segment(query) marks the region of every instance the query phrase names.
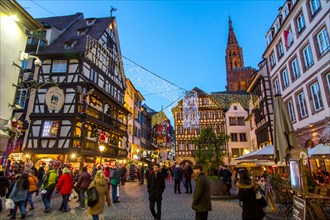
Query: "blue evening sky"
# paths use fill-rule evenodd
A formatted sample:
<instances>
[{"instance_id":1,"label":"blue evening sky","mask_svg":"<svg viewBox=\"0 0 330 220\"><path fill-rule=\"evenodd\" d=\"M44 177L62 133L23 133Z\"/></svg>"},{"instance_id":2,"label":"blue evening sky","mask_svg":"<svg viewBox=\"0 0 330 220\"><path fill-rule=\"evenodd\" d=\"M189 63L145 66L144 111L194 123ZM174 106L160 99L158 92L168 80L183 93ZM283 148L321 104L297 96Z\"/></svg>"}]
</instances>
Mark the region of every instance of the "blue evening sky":
<instances>
[{"instance_id":1,"label":"blue evening sky","mask_svg":"<svg viewBox=\"0 0 330 220\"><path fill-rule=\"evenodd\" d=\"M208 93L225 90L226 80L225 53L228 34L228 17L231 16L234 30L239 44L243 51L245 65L257 68L257 64L262 60L262 55L266 47L265 34L270 28L278 13L278 9L284 4L285 0L237 0L227 1L223 0L213 1L127 1L123 0L119 1L83 0L78 1L68 0L57 1L35 0L17 0L34 18L68 15L78 12L84 13L85 18L94 17L109 17L111 5L118 10L112 13L116 17L118 28L122 55L132 60L147 69L181 88L188 90L198 87ZM169 105L173 100L163 98L162 94L154 95L147 95L151 93L159 93L159 90L151 91L144 91L144 87L132 81L145 97L145 103L157 111ZM154 87L159 87L159 81L149 78L147 83ZM140 75L144 71L137 71Z\"/></svg>"}]
</instances>

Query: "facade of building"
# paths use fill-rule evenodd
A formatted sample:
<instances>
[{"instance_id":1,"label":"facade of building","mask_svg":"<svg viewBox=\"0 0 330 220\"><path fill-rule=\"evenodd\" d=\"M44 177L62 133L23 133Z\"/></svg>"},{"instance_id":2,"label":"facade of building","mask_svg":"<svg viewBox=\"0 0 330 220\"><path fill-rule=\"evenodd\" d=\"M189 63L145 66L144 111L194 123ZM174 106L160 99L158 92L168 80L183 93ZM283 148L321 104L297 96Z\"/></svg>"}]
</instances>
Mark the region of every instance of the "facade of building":
<instances>
[{"instance_id":1,"label":"facade of building","mask_svg":"<svg viewBox=\"0 0 330 220\"><path fill-rule=\"evenodd\" d=\"M20 139L15 142L15 146L11 146L12 150L22 143L22 137L15 135L16 131L22 132L22 128L18 128L16 125L12 124L13 115L16 120L20 119L21 112L17 112L17 114L13 114L13 110L20 109L25 106L16 106L14 102L16 88L13 84L17 85L20 79L19 78L22 72L21 69L21 65L22 61L20 56L25 50L28 36L25 32L40 30L42 30L42 26L14 0L10 1L1 1L0 4L1 39L0 44L0 101L0 158L4 153L7 157L12 151L6 146L13 144L13 139L18 138Z\"/></svg>"},{"instance_id":2,"label":"facade of building","mask_svg":"<svg viewBox=\"0 0 330 220\"><path fill-rule=\"evenodd\" d=\"M188 129L183 127L183 104L181 99L177 106L172 109L173 114L174 118L175 142L175 156L176 162L181 163L188 161L193 164L195 163L195 159L194 154L197 149L194 143L193 144L193 139L199 137L201 130L210 126L216 134L220 134L222 132L226 133L225 119L224 117L223 110L218 103L214 98L198 88L195 88L192 90L197 92L198 100L198 104L199 126L195 128Z\"/></svg>"},{"instance_id":3,"label":"facade of building","mask_svg":"<svg viewBox=\"0 0 330 220\"><path fill-rule=\"evenodd\" d=\"M38 19L39 23L43 25L48 44L43 46L39 47L38 55L42 61L42 66L35 69L34 82L37 86L30 96L29 123L29 129L27 133L24 151L31 154L34 161L43 160L56 160L60 162L70 162L74 167L91 166L95 163L100 163L100 159L103 156L105 162L119 158L127 158L127 121L129 112L124 106L124 94L126 87L124 72L122 64L117 26L115 17L101 18L91 18L85 19L81 12L73 15ZM35 40L28 40L29 49L33 50ZM99 148L102 144L104 148L104 152ZM26 68L30 68L28 63Z\"/></svg>"},{"instance_id":4,"label":"facade of building","mask_svg":"<svg viewBox=\"0 0 330 220\"><path fill-rule=\"evenodd\" d=\"M330 20L329 17L329 2L320 0L295 1L286 1L284 5L280 9L279 13L266 36L267 40L267 47L263 55L266 60L273 94L281 94L287 106L300 146L305 147L311 147L322 142L323 133L326 129L330 122L330 63L329 54L330 50L329 35Z\"/></svg>"},{"instance_id":5,"label":"facade of building","mask_svg":"<svg viewBox=\"0 0 330 220\"><path fill-rule=\"evenodd\" d=\"M142 102L144 99L141 93L137 90L136 89L130 80L126 78L126 83L127 87L125 93L125 107L129 110L130 114L128 117L128 158L139 159L139 153L142 149L141 148L141 128L142 106Z\"/></svg>"},{"instance_id":6,"label":"facade of building","mask_svg":"<svg viewBox=\"0 0 330 220\"><path fill-rule=\"evenodd\" d=\"M273 97L271 88L265 59L259 63L259 69L253 76L252 80L247 89L247 92L250 93L249 110L249 114L246 120L250 126L251 146L253 150L262 148L263 147L272 144L273 140L272 135L273 137L272 125L273 127Z\"/></svg>"},{"instance_id":7,"label":"facade of building","mask_svg":"<svg viewBox=\"0 0 330 220\"><path fill-rule=\"evenodd\" d=\"M243 53L242 49L239 45L234 32L231 19L229 17L229 29L227 45L225 58L226 62L227 84L227 91L246 91L247 87L250 83L252 74L256 71L254 68L248 67L244 67Z\"/></svg>"}]
</instances>

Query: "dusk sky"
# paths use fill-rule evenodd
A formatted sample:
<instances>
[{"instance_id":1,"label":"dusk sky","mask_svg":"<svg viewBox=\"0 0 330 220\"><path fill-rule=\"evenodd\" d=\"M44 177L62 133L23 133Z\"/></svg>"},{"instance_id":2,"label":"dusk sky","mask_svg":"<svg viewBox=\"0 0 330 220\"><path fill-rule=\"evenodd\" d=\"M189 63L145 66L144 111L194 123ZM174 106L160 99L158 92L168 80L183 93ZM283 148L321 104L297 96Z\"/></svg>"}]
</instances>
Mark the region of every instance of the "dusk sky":
<instances>
[{"instance_id":1,"label":"dusk sky","mask_svg":"<svg viewBox=\"0 0 330 220\"><path fill-rule=\"evenodd\" d=\"M122 55L179 87L189 91L196 86L208 93L225 90L226 80L225 53L228 34L228 19L230 15L239 45L243 48L244 64L255 68L262 59L262 55L266 47L265 34L270 28L278 13L278 9L284 4L285 0L261 0L255 1L249 0L213 1L109 1L87 0L75 1L18 0L22 7L35 18L50 17L74 14L78 12L84 13L85 18L94 17L109 17L111 5L118 10L112 13L116 17ZM158 111L170 104L173 100L164 98L159 90L146 89L133 81L136 87L145 97L145 102L152 108ZM148 83L155 88L159 85L159 80L147 79ZM143 80L145 69L138 72ZM160 94L148 95L152 93ZM183 91L179 90L181 95Z\"/></svg>"}]
</instances>

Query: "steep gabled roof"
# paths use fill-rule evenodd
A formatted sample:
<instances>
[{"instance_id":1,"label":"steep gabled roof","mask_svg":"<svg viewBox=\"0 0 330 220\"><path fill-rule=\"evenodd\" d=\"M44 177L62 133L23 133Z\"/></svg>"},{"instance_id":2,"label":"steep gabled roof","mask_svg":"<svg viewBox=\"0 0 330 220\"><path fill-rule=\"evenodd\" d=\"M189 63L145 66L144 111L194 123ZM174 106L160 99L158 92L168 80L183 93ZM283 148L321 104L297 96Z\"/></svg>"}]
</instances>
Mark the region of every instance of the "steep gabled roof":
<instances>
[{"instance_id":1,"label":"steep gabled roof","mask_svg":"<svg viewBox=\"0 0 330 220\"><path fill-rule=\"evenodd\" d=\"M59 30L63 30L69 26L72 22L81 17L83 20L83 14L81 13L76 13L76 14L64 16L48 17L44 18L40 18L36 19L38 22L46 28L54 27L55 28Z\"/></svg>"},{"instance_id":2,"label":"steep gabled roof","mask_svg":"<svg viewBox=\"0 0 330 220\"><path fill-rule=\"evenodd\" d=\"M248 110L249 108L249 104L250 96L247 92L243 91L227 91L223 92L212 92L211 95L224 109L228 109L232 103L240 103L243 108Z\"/></svg>"},{"instance_id":3,"label":"steep gabled roof","mask_svg":"<svg viewBox=\"0 0 330 220\"><path fill-rule=\"evenodd\" d=\"M73 24L66 29L51 45L41 48L38 55L45 55L49 54L54 55L61 55L65 54L69 56L72 54L78 54L84 52L86 48L86 36L88 35L97 40L101 37L105 30L108 28L114 17L99 18L95 19L95 23L91 25L87 25L86 20L82 16L75 20ZM69 42L75 42L74 46L72 47L65 48L65 44ZM77 32L83 29L86 29L86 32L82 35L78 35ZM57 20L57 17L52 18Z\"/></svg>"}]
</instances>

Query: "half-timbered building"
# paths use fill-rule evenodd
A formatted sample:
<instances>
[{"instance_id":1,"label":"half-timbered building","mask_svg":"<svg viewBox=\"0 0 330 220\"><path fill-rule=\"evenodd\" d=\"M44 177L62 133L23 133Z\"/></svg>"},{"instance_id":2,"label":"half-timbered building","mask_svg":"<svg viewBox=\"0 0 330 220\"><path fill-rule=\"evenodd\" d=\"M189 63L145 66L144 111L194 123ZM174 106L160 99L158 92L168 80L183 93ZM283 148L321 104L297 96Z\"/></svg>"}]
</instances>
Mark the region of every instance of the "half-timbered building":
<instances>
[{"instance_id":1,"label":"half-timbered building","mask_svg":"<svg viewBox=\"0 0 330 220\"><path fill-rule=\"evenodd\" d=\"M226 131L225 120L222 107L219 104L214 98L203 91L196 87L192 90L197 92L198 102L198 109L199 125L193 128L186 128L183 126L184 122L183 114L183 100L179 101L177 106L172 109L173 114L174 118L175 130L175 158L177 162L183 164L187 161L192 164L196 162L194 154L198 147L192 142L195 138L199 137L201 130L206 128L211 127L215 134L219 134Z\"/></svg>"},{"instance_id":2,"label":"half-timbered building","mask_svg":"<svg viewBox=\"0 0 330 220\"><path fill-rule=\"evenodd\" d=\"M76 162L74 166L82 166L88 163L98 163L103 156L105 162L119 158L127 157L127 117L129 112L124 106L124 94L126 86L116 21L115 17L97 18L91 18L85 19L81 12L73 15L36 19L47 30L42 34L46 37L48 44L40 45L38 40L34 39L35 32L28 41L30 52L37 53L42 62L42 66L35 68L34 80L38 87L30 93L29 127L25 143L25 151L34 155L34 160L45 158L57 159L63 162ZM106 148L102 153L98 148L101 144Z\"/></svg>"}]
</instances>

